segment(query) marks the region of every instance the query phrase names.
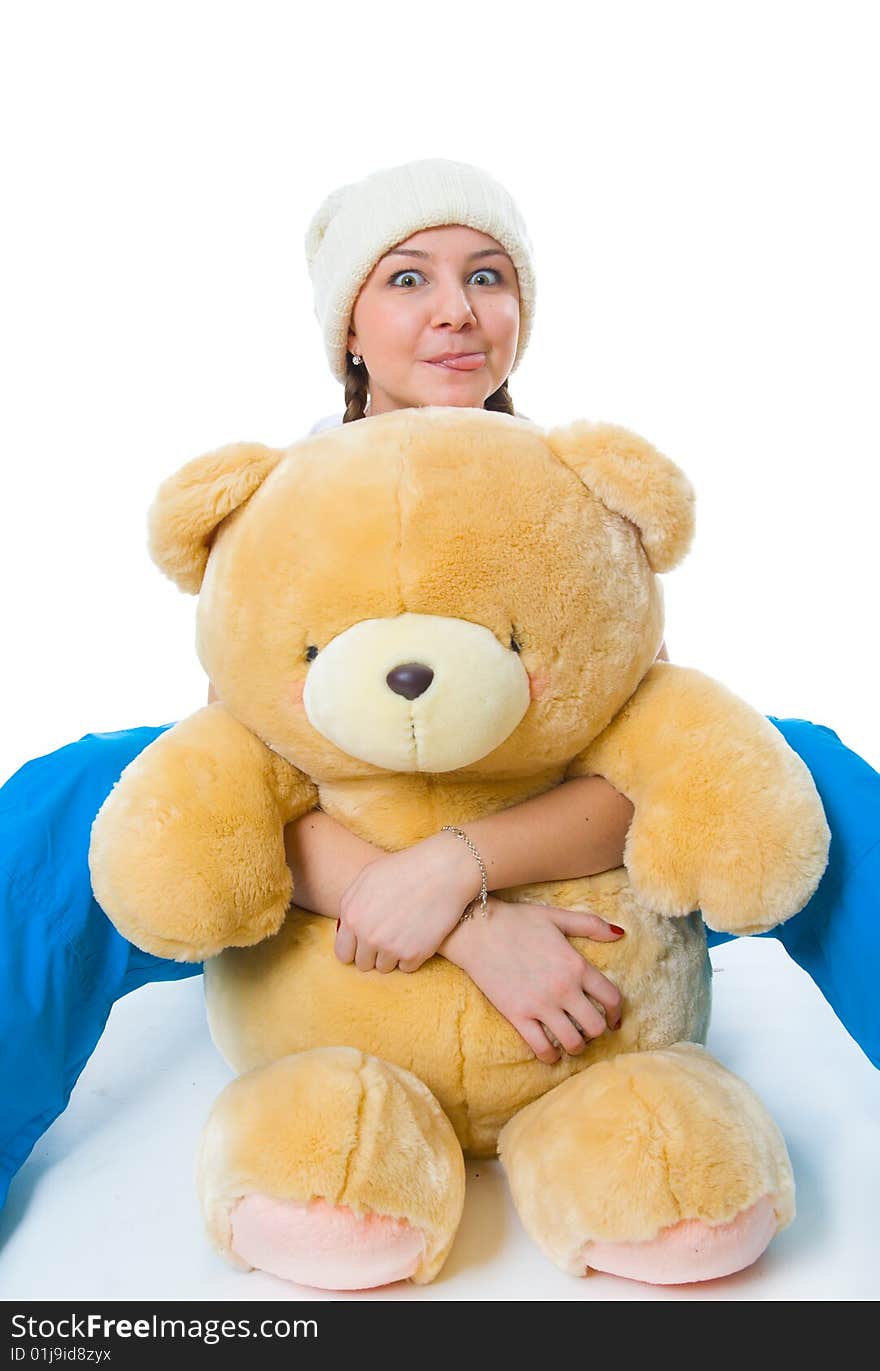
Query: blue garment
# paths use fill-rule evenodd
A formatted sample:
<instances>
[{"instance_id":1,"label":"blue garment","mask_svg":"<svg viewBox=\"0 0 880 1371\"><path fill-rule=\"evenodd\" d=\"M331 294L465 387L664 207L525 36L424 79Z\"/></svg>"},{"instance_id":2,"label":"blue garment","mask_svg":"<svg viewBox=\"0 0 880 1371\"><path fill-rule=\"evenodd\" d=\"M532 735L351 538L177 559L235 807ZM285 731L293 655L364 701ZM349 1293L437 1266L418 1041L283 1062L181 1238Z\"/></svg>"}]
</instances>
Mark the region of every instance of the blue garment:
<instances>
[{"instance_id":1,"label":"blue garment","mask_svg":"<svg viewBox=\"0 0 880 1371\"><path fill-rule=\"evenodd\" d=\"M785 923L756 937L777 937L794 961L812 977L841 1022L875 1067L880 1068L880 824L880 774L861 757L846 747L831 728L798 718L783 719L767 716L809 768L824 806L831 836L828 864L816 892L804 908ZM730 940L733 935L706 929L709 948Z\"/></svg>"},{"instance_id":2,"label":"blue garment","mask_svg":"<svg viewBox=\"0 0 880 1371\"><path fill-rule=\"evenodd\" d=\"M87 859L92 821L126 765L166 729L171 724L87 735L78 741L25 764L0 790L0 1207L5 1201L10 1181L39 1138L66 1106L74 1085L99 1040L114 1001L150 981L176 980L202 973L202 964L171 962L140 951L119 934L92 897ZM880 1015L876 1007L876 987L880 979L880 921L877 908L880 885L880 775L826 727L798 719L770 719L812 771L833 833L829 865L811 902L789 922L763 936L778 936L792 957L812 976L839 1018L876 1067L880 1068ZM707 932L710 947L732 936Z\"/></svg>"},{"instance_id":3,"label":"blue garment","mask_svg":"<svg viewBox=\"0 0 880 1371\"><path fill-rule=\"evenodd\" d=\"M99 1040L114 1001L149 981L179 979L201 973L203 965L164 960L138 950L118 933L92 896L88 859L91 823L126 765L166 729L170 724L88 735L52 753L27 762L0 790L0 1206L4 1205L10 1181L39 1138L67 1105L70 1093Z\"/></svg>"}]
</instances>

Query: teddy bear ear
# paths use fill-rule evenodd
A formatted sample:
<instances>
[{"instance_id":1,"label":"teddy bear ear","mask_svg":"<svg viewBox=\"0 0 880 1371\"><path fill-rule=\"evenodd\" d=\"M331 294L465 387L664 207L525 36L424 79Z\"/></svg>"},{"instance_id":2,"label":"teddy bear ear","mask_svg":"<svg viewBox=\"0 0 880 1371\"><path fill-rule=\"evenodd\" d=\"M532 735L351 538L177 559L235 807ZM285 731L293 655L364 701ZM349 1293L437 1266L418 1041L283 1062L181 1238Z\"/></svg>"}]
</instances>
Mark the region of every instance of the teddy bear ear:
<instances>
[{"instance_id":1,"label":"teddy bear ear","mask_svg":"<svg viewBox=\"0 0 880 1371\"><path fill-rule=\"evenodd\" d=\"M680 563L690 548L694 533L694 489L682 471L641 436L619 425L577 420L570 424L548 430L546 439L554 454L574 470L586 486L610 509L633 523L638 530L652 571L660 573L670 570Z\"/></svg>"},{"instance_id":2,"label":"teddy bear ear","mask_svg":"<svg viewBox=\"0 0 880 1371\"><path fill-rule=\"evenodd\" d=\"M162 483L148 512L148 545L151 556L160 569L185 592L196 595L200 590L213 538L221 522L250 498L286 453L282 450L248 442L235 442L195 458Z\"/></svg>"}]
</instances>

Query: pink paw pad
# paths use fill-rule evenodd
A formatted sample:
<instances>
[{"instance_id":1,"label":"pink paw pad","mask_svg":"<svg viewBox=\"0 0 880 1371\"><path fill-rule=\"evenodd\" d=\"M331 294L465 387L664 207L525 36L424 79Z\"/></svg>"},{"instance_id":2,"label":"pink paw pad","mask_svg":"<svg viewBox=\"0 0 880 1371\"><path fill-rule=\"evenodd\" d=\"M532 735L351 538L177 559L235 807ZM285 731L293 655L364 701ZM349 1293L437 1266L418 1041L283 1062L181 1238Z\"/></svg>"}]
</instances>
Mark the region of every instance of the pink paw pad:
<instances>
[{"instance_id":1,"label":"pink paw pad","mask_svg":"<svg viewBox=\"0 0 880 1371\"><path fill-rule=\"evenodd\" d=\"M652 1284L677 1284L715 1279L746 1268L762 1254L775 1234L777 1225L771 1197L765 1196L728 1223L712 1226L697 1220L684 1220L663 1230L652 1241L631 1243L587 1243L581 1253L586 1271L591 1269Z\"/></svg>"},{"instance_id":2,"label":"pink paw pad","mask_svg":"<svg viewBox=\"0 0 880 1371\"><path fill-rule=\"evenodd\" d=\"M232 1248L248 1265L299 1284L330 1290L366 1289L409 1278L416 1271L425 1249L425 1235L404 1220L376 1214L358 1216L345 1206L332 1206L321 1197L306 1203L276 1200L256 1192L243 1197L231 1211Z\"/></svg>"}]
</instances>

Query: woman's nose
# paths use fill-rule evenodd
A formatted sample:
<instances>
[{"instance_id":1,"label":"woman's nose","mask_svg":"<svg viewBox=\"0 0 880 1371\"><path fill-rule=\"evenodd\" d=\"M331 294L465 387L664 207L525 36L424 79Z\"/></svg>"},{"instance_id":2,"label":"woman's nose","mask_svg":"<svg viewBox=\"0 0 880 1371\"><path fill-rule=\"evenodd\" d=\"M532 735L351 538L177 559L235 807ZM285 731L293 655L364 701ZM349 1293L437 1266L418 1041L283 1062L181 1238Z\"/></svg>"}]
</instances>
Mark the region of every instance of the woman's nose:
<instances>
[{"instance_id":1,"label":"woman's nose","mask_svg":"<svg viewBox=\"0 0 880 1371\"><path fill-rule=\"evenodd\" d=\"M433 679L433 670L415 662L396 666L386 675L386 682L394 692L410 700L415 699L425 692Z\"/></svg>"},{"instance_id":2,"label":"woman's nose","mask_svg":"<svg viewBox=\"0 0 880 1371\"><path fill-rule=\"evenodd\" d=\"M434 325L438 326L447 323L460 327L463 322L475 322L475 315L466 294L460 289L452 289L441 293L434 312Z\"/></svg>"}]
</instances>

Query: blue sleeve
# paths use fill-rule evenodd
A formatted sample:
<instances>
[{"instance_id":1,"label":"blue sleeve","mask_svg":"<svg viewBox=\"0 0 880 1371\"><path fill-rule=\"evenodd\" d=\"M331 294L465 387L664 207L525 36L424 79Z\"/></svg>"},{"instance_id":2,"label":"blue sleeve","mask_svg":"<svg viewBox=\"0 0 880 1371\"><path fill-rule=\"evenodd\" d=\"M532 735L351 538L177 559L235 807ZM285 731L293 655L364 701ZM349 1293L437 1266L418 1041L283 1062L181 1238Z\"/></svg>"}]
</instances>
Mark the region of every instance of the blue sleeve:
<instances>
[{"instance_id":1,"label":"blue sleeve","mask_svg":"<svg viewBox=\"0 0 880 1371\"><path fill-rule=\"evenodd\" d=\"M171 962L141 952L120 935L93 898L87 859L93 819L126 765L171 724L90 735L24 765L0 790L0 1205L4 1204L9 1182L43 1132L65 1108L74 1085L100 1038L114 1000L149 980L176 979L201 973L202 965Z\"/></svg>"},{"instance_id":2,"label":"blue sleeve","mask_svg":"<svg viewBox=\"0 0 880 1371\"><path fill-rule=\"evenodd\" d=\"M869 763L844 745L831 728L798 718L783 719L767 716L809 768L824 806L831 834L828 865L816 892L805 907L785 923L757 937L777 937L792 958L811 976L841 1022L875 1067L880 1068L880 1012L877 995L880 984L880 775ZM706 931L710 948L729 940L732 935Z\"/></svg>"}]
</instances>

